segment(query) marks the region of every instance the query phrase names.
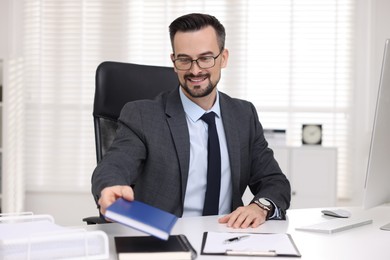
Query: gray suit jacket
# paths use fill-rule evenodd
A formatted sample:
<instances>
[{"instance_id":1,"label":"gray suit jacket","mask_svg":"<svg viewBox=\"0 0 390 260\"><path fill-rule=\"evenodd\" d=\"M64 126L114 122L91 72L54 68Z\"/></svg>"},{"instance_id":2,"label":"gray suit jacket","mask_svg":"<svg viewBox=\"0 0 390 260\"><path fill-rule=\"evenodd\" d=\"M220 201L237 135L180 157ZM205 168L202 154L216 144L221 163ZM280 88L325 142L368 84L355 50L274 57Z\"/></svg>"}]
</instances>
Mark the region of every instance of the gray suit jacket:
<instances>
[{"instance_id":1,"label":"gray suit jacket","mask_svg":"<svg viewBox=\"0 0 390 260\"><path fill-rule=\"evenodd\" d=\"M183 206L188 177L190 154L190 143L186 117L180 98L178 88L173 91L164 93L152 100L146 100L130 102L125 105L118 120L119 124L116 137L111 147L94 171L92 179L92 192L97 202L102 188L115 185L133 185L136 199L150 204L179 216L183 215ZM233 192L231 210L243 205L242 196L248 184L255 198L265 197L270 199L283 211L289 207L290 199L290 185L273 156L273 152L268 147L254 106L249 102L232 98L220 92L220 100L221 114L226 135L232 178Z\"/></svg>"}]
</instances>

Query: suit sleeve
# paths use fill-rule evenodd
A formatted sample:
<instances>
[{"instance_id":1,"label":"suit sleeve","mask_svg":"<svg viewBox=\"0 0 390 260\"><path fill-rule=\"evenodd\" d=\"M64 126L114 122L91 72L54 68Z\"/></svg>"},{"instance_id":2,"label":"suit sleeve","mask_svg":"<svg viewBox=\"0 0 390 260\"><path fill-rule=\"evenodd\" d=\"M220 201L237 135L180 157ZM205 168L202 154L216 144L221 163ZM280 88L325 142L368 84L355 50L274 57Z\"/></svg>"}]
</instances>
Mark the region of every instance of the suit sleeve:
<instances>
[{"instance_id":1,"label":"suit sleeve","mask_svg":"<svg viewBox=\"0 0 390 260\"><path fill-rule=\"evenodd\" d=\"M144 139L142 127L142 121L135 102L129 103L122 109L118 122L118 127L114 141L110 148L99 163L95 169L92 176L92 193L96 202L100 196L101 191L106 187L117 185L132 185L141 171L146 157L146 147L144 143Z\"/></svg>"},{"instance_id":2,"label":"suit sleeve","mask_svg":"<svg viewBox=\"0 0 390 260\"><path fill-rule=\"evenodd\" d=\"M291 196L291 190L289 181L283 173L274 157L273 151L268 146L268 144L264 136L264 132L255 108L251 103L251 107L253 115L253 142L251 148L251 176L249 186L253 194L255 194L254 199L265 198L269 199L277 206L277 210L279 211L280 219L283 219L285 215L285 211L289 208Z\"/></svg>"}]
</instances>

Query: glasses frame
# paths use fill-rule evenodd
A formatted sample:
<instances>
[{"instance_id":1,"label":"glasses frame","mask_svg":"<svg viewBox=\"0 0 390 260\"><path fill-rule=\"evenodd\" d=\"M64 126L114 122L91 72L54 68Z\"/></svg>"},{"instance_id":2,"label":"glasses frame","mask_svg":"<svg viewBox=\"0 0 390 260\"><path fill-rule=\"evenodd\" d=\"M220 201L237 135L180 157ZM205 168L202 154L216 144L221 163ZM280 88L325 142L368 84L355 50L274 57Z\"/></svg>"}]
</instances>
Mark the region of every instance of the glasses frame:
<instances>
[{"instance_id":1,"label":"glasses frame","mask_svg":"<svg viewBox=\"0 0 390 260\"><path fill-rule=\"evenodd\" d=\"M176 61L181 59L182 58L178 58L173 60L172 61L176 69L182 71L191 70L191 69L193 65L195 61L197 65L197 66L202 69L206 69L213 68L215 65L215 60L222 54L223 50L221 50L218 55L214 56L210 55L203 56L196 59L191 59L190 66L188 69L182 69L177 67L176 62ZM206 57L212 57L214 62L212 66L208 67L203 67L199 65L198 60Z\"/></svg>"}]
</instances>

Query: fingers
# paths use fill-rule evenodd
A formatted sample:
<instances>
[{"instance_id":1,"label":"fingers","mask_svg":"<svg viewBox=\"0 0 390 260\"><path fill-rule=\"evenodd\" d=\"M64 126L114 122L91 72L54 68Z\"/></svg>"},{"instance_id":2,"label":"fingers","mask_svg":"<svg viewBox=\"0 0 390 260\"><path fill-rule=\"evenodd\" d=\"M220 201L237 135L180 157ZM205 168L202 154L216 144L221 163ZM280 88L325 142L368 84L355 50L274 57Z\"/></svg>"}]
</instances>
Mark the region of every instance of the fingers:
<instances>
[{"instance_id":1,"label":"fingers","mask_svg":"<svg viewBox=\"0 0 390 260\"><path fill-rule=\"evenodd\" d=\"M131 201L134 200L134 194L133 189L129 186L121 186L122 188L122 197L127 200Z\"/></svg>"},{"instance_id":2,"label":"fingers","mask_svg":"<svg viewBox=\"0 0 390 260\"><path fill-rule=\"evenodd\" d=\"M227 223L230 217L230 214L226 215L218 219L218 222L222 224Z\"/></svg>"},{"instance_id":3,"label":"fingers","mask_svg":"<svg viewBox=\"0 0 390 260\"><path fill-rule=\"evenodd\" d=\"M256 205L250 203L250 205L237 208L236 210L229 214L219 219L219 223L226 223L227 227L238 228L246 228L250 227L254 228L257 227L265 222L267 212Z\"/></svg>"},{"instance_id":4,"label":"fingers","mask_svg":"<svg viewBox=\"0 0 390 260\"><path fill-rule=\"evenodd\" d=\"M98 201L98 203L100 207L100 212L104 215L107 208L108 207L115 201L119 198L122 197L127 200L131 201L134 200L134 194L132 188L129 186L111 186L113 187L108 187L104 188L101 192L101 195Z\"/></svg>"}]
</instances>

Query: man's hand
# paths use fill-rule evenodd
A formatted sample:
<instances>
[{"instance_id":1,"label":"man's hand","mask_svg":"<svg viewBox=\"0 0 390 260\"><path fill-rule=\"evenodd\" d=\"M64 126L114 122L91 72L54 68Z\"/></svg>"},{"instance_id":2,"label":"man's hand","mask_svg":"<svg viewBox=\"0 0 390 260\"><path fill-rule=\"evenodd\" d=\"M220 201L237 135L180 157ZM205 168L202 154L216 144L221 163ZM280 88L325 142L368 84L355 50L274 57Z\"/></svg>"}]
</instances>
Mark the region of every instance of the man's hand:
<instances>
[{"instance_id":1,"label":"man's hand","mask_svg":"<svg viewBox=\"0 0 390 260\"><path fill-rule=\"evenodd\" d=\"M100 207L100 212L104 215L108 206L109 206L119 198L122 197L127 200L131 201L134 200L134 194L133 189L129 186L121 186L117 185L119 186L113 186L104 188L101 192L101 195L98 201L98 203Z\"/></svg>"},{"instance_id":2,"label":"man's hand","mask_svg":"<svg viewBox=\"0 0 390 260\"><path fill-rule=\"evenodd\" d=\"M246 228L250 227L255 228L262 224L266 221L267 211L252 203L247 206L243 206L238 208L231 213L223 217L219 218L219 223L226 223L228 227L237 228Z\"/></svg>"}]
</instances>

